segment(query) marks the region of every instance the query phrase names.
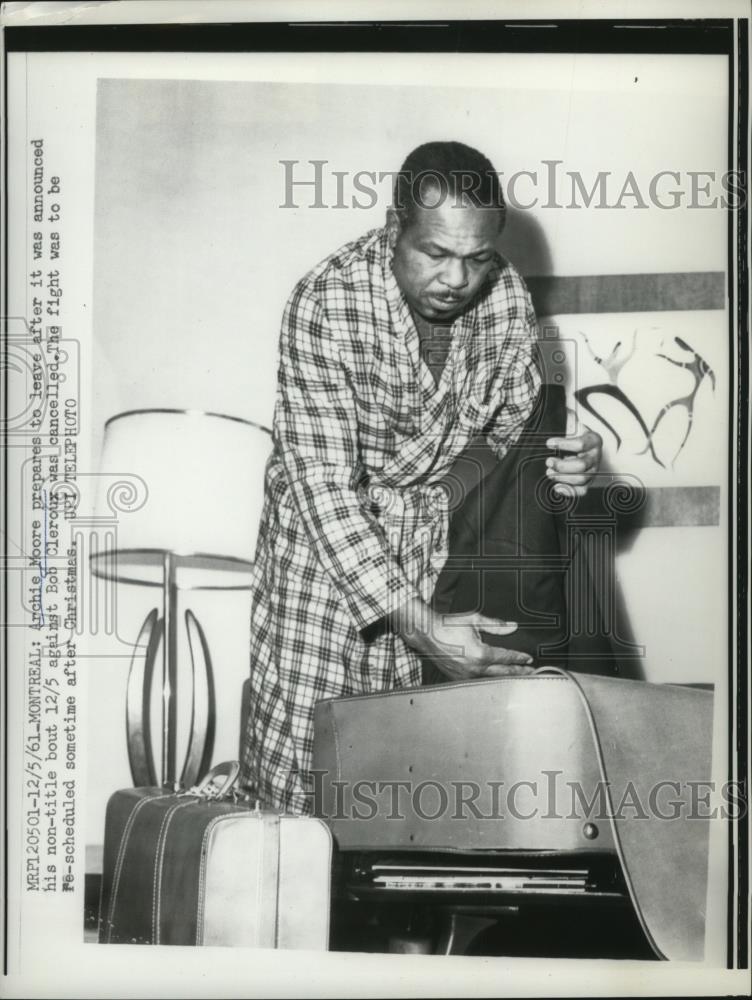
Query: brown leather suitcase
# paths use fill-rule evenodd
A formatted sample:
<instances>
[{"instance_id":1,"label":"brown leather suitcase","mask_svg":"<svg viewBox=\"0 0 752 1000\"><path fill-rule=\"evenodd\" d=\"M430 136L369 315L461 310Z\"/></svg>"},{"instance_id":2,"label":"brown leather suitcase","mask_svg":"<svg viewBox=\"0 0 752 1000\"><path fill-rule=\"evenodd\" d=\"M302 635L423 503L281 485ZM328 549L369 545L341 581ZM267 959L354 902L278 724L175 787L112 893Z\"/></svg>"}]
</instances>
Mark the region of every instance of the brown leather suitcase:
<instances>
[{"instance_id":1,"label":"brown leather suitcase","mask_svg":"<svg viewBox=\"0 0 752 1000\"><path fill-rule=\"evenodd\" d=\"M236 761L216 767L195 789L176 794L157 787L129 788L114 793L109 800L106 816L103 873L99 918L99 943L214 945L322 950L328 949L332 839L327 827L320 820L263 811L235 801L227 793L239 770ZM221 774L228 774L223 787L215 782Z\"/></svg>"}]
</instances>

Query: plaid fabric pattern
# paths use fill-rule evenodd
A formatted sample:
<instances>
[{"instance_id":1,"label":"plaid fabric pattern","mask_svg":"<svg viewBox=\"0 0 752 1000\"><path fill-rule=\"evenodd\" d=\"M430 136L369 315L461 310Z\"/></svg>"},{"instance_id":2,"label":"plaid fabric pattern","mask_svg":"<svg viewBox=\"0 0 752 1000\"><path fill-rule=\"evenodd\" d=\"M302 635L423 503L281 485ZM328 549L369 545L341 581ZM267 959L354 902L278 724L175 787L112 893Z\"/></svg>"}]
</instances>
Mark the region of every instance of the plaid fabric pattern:
<instances>
[{"instance_id":1,"label":"plaid fabric pattern","mask_svg":"<svg viewBox=\"0 0 752 1000\"><path fill-rule=\"evenodd\" d=\"M420 660L402 639L385 629L363 632L414 595L428 602L447 555L448 495L440 480L472 438L482 431L500 458L516 439L534 404L541 383L536 358L536 320L524 282L511 265L499 256L472 306L454 321L450 348L438 386L420 354L418 333L393 273L386 230L374 230L328 257L296 285L282 319L277 400L254 574L251 622L251 708L242 759L245 785L266 805L298 812L310 812L313 705L320 699L420 685Z\"/></svg>"}]
</instances>

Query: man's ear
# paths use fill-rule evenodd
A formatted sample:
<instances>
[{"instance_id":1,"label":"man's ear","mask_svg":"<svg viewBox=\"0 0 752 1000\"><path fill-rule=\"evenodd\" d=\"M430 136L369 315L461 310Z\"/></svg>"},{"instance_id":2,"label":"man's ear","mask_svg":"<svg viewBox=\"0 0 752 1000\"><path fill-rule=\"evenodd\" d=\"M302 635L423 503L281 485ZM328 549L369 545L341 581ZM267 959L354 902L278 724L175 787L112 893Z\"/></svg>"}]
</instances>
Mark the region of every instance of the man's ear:
<instances>
[{"instance_id":1,"label":"man's ear","mask_svg":"<svg viewBox=\"0 0 752 1000\"><path fill-rule=\"evenodd\" d=\"M386 225L387 235L390 246L393 250L402 231L402 220L399 213L393 208L388 208L386 214Z\"/></svg>"}]
</instances>

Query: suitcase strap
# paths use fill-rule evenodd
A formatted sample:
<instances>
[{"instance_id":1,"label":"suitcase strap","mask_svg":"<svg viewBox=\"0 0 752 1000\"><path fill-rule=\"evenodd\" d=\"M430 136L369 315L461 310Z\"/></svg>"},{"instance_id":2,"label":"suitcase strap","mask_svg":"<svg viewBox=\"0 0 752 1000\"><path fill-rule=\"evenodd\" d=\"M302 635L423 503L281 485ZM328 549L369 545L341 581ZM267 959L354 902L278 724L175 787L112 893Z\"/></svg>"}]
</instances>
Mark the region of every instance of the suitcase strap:
<instances>
[{"instance_id":1,"label":"suitcase strap","mask_svg":"<svg viewBox=\"0 0 752 1000\"><path fill-rule=\"evenodd\" d=\"M279 880L280 846L280 815L264 814L260 821L262 825L262 841L259 859L259 868L257 910L258 916L256 928L256 948L276 948L278 932Z\"/></svg>"}]
</instances>

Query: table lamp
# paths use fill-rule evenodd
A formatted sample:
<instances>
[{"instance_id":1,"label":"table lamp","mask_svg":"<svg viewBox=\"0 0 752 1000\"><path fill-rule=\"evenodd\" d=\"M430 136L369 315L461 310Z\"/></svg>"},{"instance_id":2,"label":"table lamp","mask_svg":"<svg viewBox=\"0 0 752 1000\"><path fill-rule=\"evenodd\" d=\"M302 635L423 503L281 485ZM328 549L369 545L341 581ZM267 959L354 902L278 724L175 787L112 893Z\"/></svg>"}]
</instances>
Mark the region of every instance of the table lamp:
<instances>
[{"instance_id":1,"label":"table lamp","mask_svg":"<svg viewBox=\"0 0 752 1000\"><path fill-rule=\"evenodd\" d=\"M151 696L158 651L162 650L162 719L161 784L172 789L192 786L209 768L213 750L215 719L214 679L208 644L201 623L189 608L184 614L191 656L192 694L190 730L184 762L178 774L177 724L179 675L178 654L178 591L249 589L263 494L264 469L271 449L270 430L249 421L223 414L171 409L141 409L118 414L106 421L101 468L102 485L140 479L142 501L120 515L114 530L108 532L102 548L90 556L93 575L116 582L161 588L161 611L155 607L143 622L129 671L126 704L126 729L129 761L135 786L158 784L151 734ZM99 494L96 507L111 510L106 495Z\"/></svg>"}]
</instances>

